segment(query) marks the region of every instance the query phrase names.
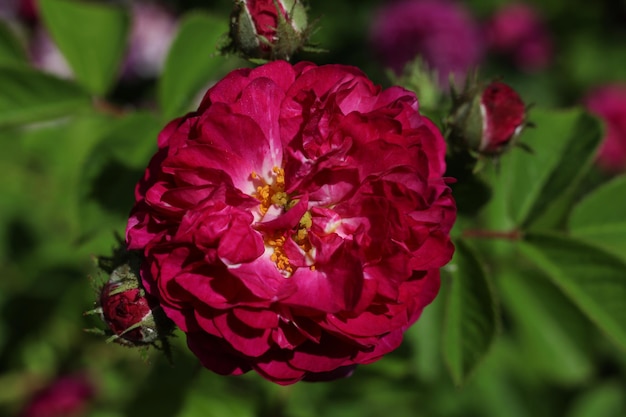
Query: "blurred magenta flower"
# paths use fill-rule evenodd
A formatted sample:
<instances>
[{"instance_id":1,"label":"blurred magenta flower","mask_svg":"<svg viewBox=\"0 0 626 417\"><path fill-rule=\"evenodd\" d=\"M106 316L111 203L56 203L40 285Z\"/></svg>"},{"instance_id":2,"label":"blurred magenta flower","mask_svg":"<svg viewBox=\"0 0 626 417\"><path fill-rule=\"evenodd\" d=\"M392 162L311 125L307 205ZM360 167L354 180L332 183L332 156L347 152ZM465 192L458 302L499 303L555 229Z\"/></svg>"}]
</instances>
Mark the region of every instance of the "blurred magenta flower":
<instances>
[{"instance_id":1,"label":"blurred magenta flower","mask_svg":"<svg viewBox=\"0 0 626 417\"><path fill-rule=\"evenodd\" d=\"M454 249L448 236L457 211L445 178L445 143L434 123L419 114L415 94L399 87L381 90L356 68L338 65L317 66L303 62L293 66L280 60L255 68L233 71L209 90L197 111L169 123L159 136L159 147L136 190L136 202L127 226L128 248L144 252L142 278L147 291L158 298L167 315L187 334L188 345L206 367L220 374L241 374L252 369L275 383L288 384L304 379L325 380L349 375L357 364L372 363L400 345L403 334L439 292L439 269L449 261Z\"/></svg>"},{"instance_id":2,"label":"blurred magenta flower","mask_svg":"<svg viewBox=\"0 0 626 417\"><path fill-rule=\"evenodd\" d=\"M375 50L385 64L399 73L406 63L414 59L417 54L421 55L427 64L439 73L439 81L442 86L447 86L449 74L453 73L458 84L463 82L466 72L479 64L483 54L482 38L478 27L469 13L462 4L444 0L403 0L386 4L377 12L370 30L371 41Z\"/></svg>"},{"instance_id":3,"label":"blurred magenta flower","mask_svg":"<svg viewBox=\"0 0 626 417\"><path fill-rule=\"evenodd\" d=\"M547 27L543 21L541 16L530 4L514 3L505 6L496 12L484 25L485 36L488 46L493 52L509 57L518 68L525 71L537 71L546 68L551 62L554 54L552 40Z\"/></svg>"},{"instance_id":4,"label":"blurred magenta flower","mask_svg":"<svg viewBox=\"0 0 626 417\"><path fill-rule=\"evenodd\" d=\"M132 24L129 40L129 46L125 61L123 72L126 77L137 77L148 78L157 76L162 70L169 49L178 29L178 23L175 15L158 3L134 1L131 8Z\"/></svg>"},{"instance_id":5,"label":"blurred magenta flower","mask_svg":"<svg viewBox=\"0 0 626 417\"><path fill-rule=\"evenodd\" d=\"M84 416L87 410L89 403L95 395L96 390L93 384L85 374L76 374L61 377L57 379L34 396L26 406L19 417L75 417Z\"/></svg>"},{"instance_id":6,"label":"blurred magenta flower","mask_svg":"<svg viewBox=\"0 0 626 417\"><path fill-rule=\"evenodd\" d=\"M22 20L31 24L37 23L39 18L38 3L37 5L38 0L19 0L19 15Z\"/></svg>"},{"instance_id":7,"label":"blurred magenta flower","mask_svg":"<svg viewBox=\"0 0 626 417\"><path fill-rule=\"evenodd\" d=\"M38 19L38 11L37 0L0 0L0 19L4 19L8 20L19 19L23 23L35 23Z\"/></svg>"},{"instance_id":8,"label":"blurred magenta flower","mask_svg":"<svg viewBox=\"0 0 626 417\"><path fill-rule=\"evenodd\" d=\"M584 102L589 112L601 118L604 122L606 127L606 131L604 139L598 154L597 163L600 168L609 173L615 174L626 171L626 84L611 84L599 87L588 93L584 100Z\"/></svg>"}]
</instances>

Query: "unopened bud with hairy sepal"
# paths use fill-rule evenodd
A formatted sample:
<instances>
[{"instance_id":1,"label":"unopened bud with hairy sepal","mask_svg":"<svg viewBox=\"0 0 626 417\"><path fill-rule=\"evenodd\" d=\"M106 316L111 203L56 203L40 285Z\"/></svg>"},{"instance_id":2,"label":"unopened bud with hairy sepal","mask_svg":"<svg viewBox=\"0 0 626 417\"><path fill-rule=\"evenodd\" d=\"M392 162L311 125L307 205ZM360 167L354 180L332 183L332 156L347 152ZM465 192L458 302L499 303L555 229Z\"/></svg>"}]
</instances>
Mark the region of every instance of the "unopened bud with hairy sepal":
<instances>
[{"instance_id":1,"label":"unopened bud with hairy sepal","mask_svg":"<svg viewBox=\"0 0 626 417\"><path fill-rule=\"evenodd\" d=\"M115 269L101 291L99 300L101 317L112 333L112 340L125 344L138 345L149 344L158 340L158 333L152 310L135 274L131 269L130 265L126 264Z\"/></svg>"},{"instance_id":2,"label":"unopened bud with hairy sepal","mask_svg":"<svg viewBox=\"0 0 626 417\"><path fill-rule=\"evenodd\" d=\"M153 346L165 351L169 358L169 350L168 337L172 335L174 324L167 318L156 300L150 297L143 289L139 273L139 266L141 262L141 256L133 252L128 252L123 248L115 251L114 256L110 258L102 257L98 258L98 264L105 272L109 273L108 279L99 290L96 308L84 314L98 314L106 325L107 330L95 329L87 329L91 332L108 336L107 342L114 342L131 347L140 347Z\"/></svg>"},{"instance_id":3,"label":"unopened bud with hairy sepal","mask_svg":"<svg viewBox=\"0 0 626 417\"><path fill-rule=\"evenodd\" d=\"M518 93L508 85L499 81L495 81L485 84L478 82L474 79L467 82L464 91L459 94L453 88L452 95L453 105L450 115L446 121L448 138L453 145L461 147L481 155L497 157L505 152L512 146L518 144L517 140L525 126L529 125L526 120L527 108Z\"/></svg>"},{"instance_id":4,"label":"unopened bud with hairy sepal","mask_svg":"<svg viewBox=\"0 0 626 417\"><path fill-rule=\"evenodd\" d=\"M274 60L284 59L289 60L292 55L302 49L306 49L308 40L311 34L311 27L307 22L306 8L300 0L236 0L234 9L231 16L230 41L223 49L224 52L232 52L237 53L247 59Z\"/></svg>"}]
</instances>

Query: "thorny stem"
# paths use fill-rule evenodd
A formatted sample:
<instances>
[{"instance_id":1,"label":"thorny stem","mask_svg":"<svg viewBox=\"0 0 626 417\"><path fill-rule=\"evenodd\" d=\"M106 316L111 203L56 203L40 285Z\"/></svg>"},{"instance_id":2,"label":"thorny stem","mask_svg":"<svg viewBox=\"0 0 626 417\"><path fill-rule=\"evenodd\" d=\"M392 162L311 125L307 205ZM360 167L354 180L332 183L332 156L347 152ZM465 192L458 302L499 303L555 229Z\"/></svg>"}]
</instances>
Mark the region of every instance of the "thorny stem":
<instances>
[{"instance_id":1,"label":"thorny stem","mask_svg":"<svg viewBox=\"0 0 626 417\"><path fill-rule=\"evenodd\" d=\"M128 111L116 105L105 100L99 99L94 99L93 105L96 110L102 113L107 114L118 117L124 116Z\"/></svg>"},{"instance_id":2,"label":"thorny stem","mask_svg":"<svg viewBox=\"0 0 626 417\"><path fill-rule=\"evenodd\" d=\"M500 239L511 240L513 241L522 239L523 235L522 231L516 229L509 231L497 231L489 230L471 229L467 229L462 232L462 237L467 238L477 238L496 239Z\"/></svg>"}]
</instances>

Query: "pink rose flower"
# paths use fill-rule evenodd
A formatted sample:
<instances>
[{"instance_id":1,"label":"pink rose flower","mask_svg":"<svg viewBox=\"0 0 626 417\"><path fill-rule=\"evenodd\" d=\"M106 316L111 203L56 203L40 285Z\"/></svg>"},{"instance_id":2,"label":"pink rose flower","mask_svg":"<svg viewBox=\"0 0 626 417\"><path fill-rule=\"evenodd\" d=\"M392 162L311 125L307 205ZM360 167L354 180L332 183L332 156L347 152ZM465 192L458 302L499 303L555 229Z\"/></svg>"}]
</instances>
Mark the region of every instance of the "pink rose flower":
<instances>
[{"instance_id":1,"label":"pink rose flower","mask_svg":"<svg viewBox=\"0 0 626 417\"><path fill-rule=\"evenodd\" d=\"M489 48L493 51L510 57L519 68L526 71L535 71L543 69L549 65L553 56L553 44L548 29L535 9L526 4L508 4L496 12L484 27L485 34Z\"/></svg>"},{"instance_id":2,"label":"pink rose flower","mask_svg":"<svg viewBox=\"0 0 626 417\"><path fill-rule=\"evenodd\" d=\"M613 84L600 87L590 92L583 101L589 112L599 117L604 121L606 128L606 133L598 153L597 159L597 163L600 168L608 173L614 174L626 171L626 84Z\"/></svg>"},{"instance_id":3,"label":"pink rose flower","mask_svg":"<svg viewBox=\"0 0 626 417\"><path fill-rule=\"evenodd\" d=\"M275 61L257 68L234 70L207 92L198 110L168 124L158 137L159 148L136 189L136 201L127 226L128 249L144 251L142 278L147 291L158 298L166 314L187 334L187 343L205 367L221 374L240 374L252 370L279 384L290 384L303 379L324 380L349 375L356 365L374 362L400 345L404 333L436 295L439 287L439 269L451 259L453 248L448 235L456 216L455 204L445 180L445 143L434 123L419 114L415 94L397 86L383 91L355 67Z\"/></svg>"},{"instance_id":4,"label":"pink rose flower","mask_svg":"<svg viewBox=\"0 0 626 417\"><path fill-rule=\"evenodd\" d=\"M449 1L433 0L404 0L386 4L376 13L370 32L371 42L384 63L399 73L406 63L412 60L419 54L431 68L438 72L440 84L447 87L450 73L454 74L457 83L464 81L466 72L479 64L483 54L482 39L477 25L462 4Z\"/></svg>"},{"instance_id":5,"label":"pink rose flower","mask_svg":"<svg viewBox=\"0 0 626 417\"><path fill-rule=\"evenodd\" d=\"M88 404L95 394L95 388L85 375L79 374L61 377L35 395L27 405L20 415L20 417L77 417L85 415Z\"/></svg>"}]
</instances>

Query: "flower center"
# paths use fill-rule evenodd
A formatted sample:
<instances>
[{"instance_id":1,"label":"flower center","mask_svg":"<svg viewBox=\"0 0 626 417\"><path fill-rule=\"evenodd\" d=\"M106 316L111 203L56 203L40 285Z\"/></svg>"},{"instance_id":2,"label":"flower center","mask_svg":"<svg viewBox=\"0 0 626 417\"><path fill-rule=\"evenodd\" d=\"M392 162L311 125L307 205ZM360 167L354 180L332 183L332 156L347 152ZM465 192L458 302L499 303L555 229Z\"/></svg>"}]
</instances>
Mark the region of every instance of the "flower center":
<instances>
[{"instance_id":1,"label":"flower center","mask_svg":"<svg viewBox=\"0 0 626 417\"><path fill-rule=\"evenodd\" d=\"M260 183L256 188L256 192L252 195L260 201L260 211L262 215L265 215L271 205L282 207L286 206L288 202L288 194L284 191L285 183L284 169L274 166L272 170L274 181L269 185L263 178L259 177L257 173L253 171L250 176L253 181Z\"/></svg>"},{"instance_id":2,"label":"flower center","mask_svg":"<svg viewBox=\"0 0 626 417\"><path fill-rule=\"evenodd\" d=\"M266 244L267 244L274 250L270 258L276 265L278 269L284 272L289 276L293 273L294 269L290 263L288 256L285 254L283 246L286 240L286 238L283 234L275 238L270 237L265 239Z\"/></svg>"},{"instance_id":3,"label":"flower center","mask_svg":"<svg viewBox=\"0 0 626 417\"><path fill-rule=\"evenodd\" d=\"M297 267L293 265L285 250L284 246L288 239L292 239L301 250L311 271L315 269L313 257L311 253L312 246L308 237L308 231L312 225L311 213L307 210L300 220L297 226L290 230L279 230L263 232L264 244L273 250L269 260L275 263L278 269L287 277L291 276ZM256 187L256 191L251 195L260 201L259 210L264 217L272 205L286 211L297 205L298 200L291 200L285 191L285 176L284 169L276 166L272 169L273 182L269 183L253 171L250 176Z\"/></svg>"}]
</instances>

